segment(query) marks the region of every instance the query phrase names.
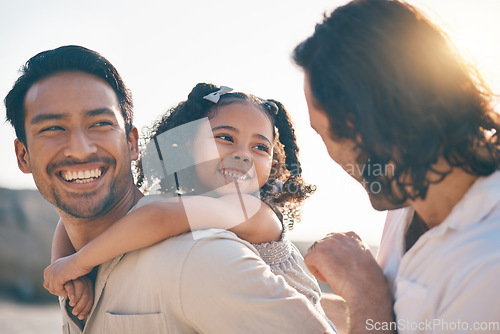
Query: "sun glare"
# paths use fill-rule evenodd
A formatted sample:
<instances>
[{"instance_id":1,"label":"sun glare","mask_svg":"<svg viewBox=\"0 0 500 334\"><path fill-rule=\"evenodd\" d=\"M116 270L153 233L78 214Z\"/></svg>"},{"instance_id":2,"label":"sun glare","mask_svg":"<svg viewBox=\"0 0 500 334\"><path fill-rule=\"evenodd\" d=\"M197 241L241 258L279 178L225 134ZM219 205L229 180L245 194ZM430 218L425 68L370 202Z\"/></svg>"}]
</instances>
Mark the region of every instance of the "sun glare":
<instances>
[{"instance_id":1,"label":"sun glare","mask_svg":"<svg viewBox=\"0 0 500 334\"><path fill-rule=\"evenodd\" d=\"M460 54L469 63L477 68L488 85L497 93L500 89L500 67L498 61L500 54L500 44L497 43L500 37L500 21L498 21L498 14L500 10L500 2L496 1L482 1L480 6L475 2L447 1L426 1L418 0L413 3L421 10L435 23L443 29L457 49Z\"/></svg>"}]
</instances>

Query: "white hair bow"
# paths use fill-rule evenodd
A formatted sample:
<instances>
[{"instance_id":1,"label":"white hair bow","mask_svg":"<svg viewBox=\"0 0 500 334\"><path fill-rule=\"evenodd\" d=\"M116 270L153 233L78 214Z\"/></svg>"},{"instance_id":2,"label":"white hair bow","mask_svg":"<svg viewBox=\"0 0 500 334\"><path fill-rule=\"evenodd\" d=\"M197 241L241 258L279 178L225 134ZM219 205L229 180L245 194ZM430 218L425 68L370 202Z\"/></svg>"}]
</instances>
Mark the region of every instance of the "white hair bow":
<instances>
[{"instance_id":1,"label":"white hair bow","mask_svg":"<svg viewBox=\"0 0 500 334\"><path fill-rule=\"evenodd\" d=\"M223 95L232 91L233 89L229 87L223 86L221 86L219 90L211 93L203 97L203 98L208 100L214 103L217 103L222 95Z\"/></svg>"}]
</instances>

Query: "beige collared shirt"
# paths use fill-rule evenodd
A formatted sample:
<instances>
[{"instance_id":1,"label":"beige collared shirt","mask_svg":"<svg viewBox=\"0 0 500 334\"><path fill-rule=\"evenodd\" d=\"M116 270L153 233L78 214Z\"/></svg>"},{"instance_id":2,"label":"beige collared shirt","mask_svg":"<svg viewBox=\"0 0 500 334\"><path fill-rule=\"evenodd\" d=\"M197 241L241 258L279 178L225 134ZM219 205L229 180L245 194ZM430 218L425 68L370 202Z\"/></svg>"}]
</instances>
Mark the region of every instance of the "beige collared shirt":
<instances>
[{"instance_id":1,"label":"beige collared shirt","mask_svg":"<svg viewBox=\"0 0 500 334\"><path fill-rule=\"evenodd\" d=\"M90 315L84 328L71 318L65 308L66 298L61 299L63 314L63 333L119 334L136 333L218 333L333 333L332 329L324 318L304 296L286 284L284 278L273 274L252 245L227 230L196 240L188 233L168 239L153 246L128 253L104 264L99 269L95 286L95 301ZM136 207L148 203L146 196Z\"/></svg>"}]
</instances>

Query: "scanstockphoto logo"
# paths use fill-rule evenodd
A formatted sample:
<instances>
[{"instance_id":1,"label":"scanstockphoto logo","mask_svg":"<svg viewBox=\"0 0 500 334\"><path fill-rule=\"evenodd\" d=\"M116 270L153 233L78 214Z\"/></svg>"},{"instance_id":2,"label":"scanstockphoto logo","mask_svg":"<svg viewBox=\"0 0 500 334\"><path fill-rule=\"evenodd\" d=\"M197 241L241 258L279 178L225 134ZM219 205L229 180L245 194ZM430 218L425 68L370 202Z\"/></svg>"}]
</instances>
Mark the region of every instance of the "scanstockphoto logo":
<instances>
[{"instance_id":1,"label":"scanstockphoto logo","mask_svg":"<svg viewBox=\"0 0 500 334\"><path fill-rule=\"evenodd\" d=\"M382 186L381 182L377 181L368 181L367 178L373 179L374 178L387 177L391 177L394 173L395 166L391 163L387 164L371 163L369 158L366 163L362 164L347 164L343 166L344 169L347 173L356 178L357 174L362 178L361 183L366 190L373 194L379 194L382 190Z\"/></svg>"},{"instance_id":2,"label":"scanstockphoto logo","mask_svg":"<svg viewBox=\"0 0 500 334\"><path fill-rule=\"evenodd\" d=\"M470 322L458 320L454 321L449 321L442 319L425 319L425 321L410 321L403 319L391 322L377 322L372 319L367 319L365 328L369 331L375 333L379 331L396 331L400 333L426 333L428 332L445 333L466 332L471 331L477 333L495 333L500 332L500 321L492 322Z\"/></svg>"},{"instance_id":3,"label":"scanstockphoto logo","mask_svg":"<svg viewBox=\"0 0 500 334\"><path fill-rule=\"evenodd\" d=\"M150 195L161 195L161 200L182 203L195 240L217 232L221 229L229 229L247 220L258 211L262 202L257 198L247 195L259 189L256 176L243 181L246 175L256 175L253 161L245 164L240 158L232 161L230 157L221 159L208 118L203 118L171 129L155 137L148 143L143 151L142 159L143 171ZM210 223L207 223L207 211L218 217L210 217ZM225 201L216 201L222 195L229 194ZM209 226L213 221L217 221L218 226ZM219 209L215 214L214 205ZM201 193L198 188L206 190ZM216 227L218 230L209 230ZM229 168L230 173L224 168Z\"/></svg>"}]
</instances>

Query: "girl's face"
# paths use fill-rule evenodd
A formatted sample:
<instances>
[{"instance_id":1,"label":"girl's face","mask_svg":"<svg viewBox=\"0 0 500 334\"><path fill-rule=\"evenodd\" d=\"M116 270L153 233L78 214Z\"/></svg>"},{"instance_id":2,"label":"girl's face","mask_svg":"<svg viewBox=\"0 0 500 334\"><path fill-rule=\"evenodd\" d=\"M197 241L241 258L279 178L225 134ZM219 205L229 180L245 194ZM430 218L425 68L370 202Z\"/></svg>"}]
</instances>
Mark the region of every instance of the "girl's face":
<instances>
[{"instance_id":1,"label":"girl's face","mask_svg":"<svg viewBox=\"0 0 500 334\"><path fill-rule=\"evenodd\" d=\"M239 191L243 193L253 193L262 187L268 180L272 164L274 138L273 131L273 126L268 116L264 112L249 102L242 102L219 107L214 117L210 119L211 133L206 133L202 130L199 131L193 143L192 152L196 165L196 171L201 188L207 191L214 191L220 195L232 193ZM219 154L219 159L215 159L202 163L197 162L206 161L207 149L214 140Z\"/></svg>"}]
</instances>

